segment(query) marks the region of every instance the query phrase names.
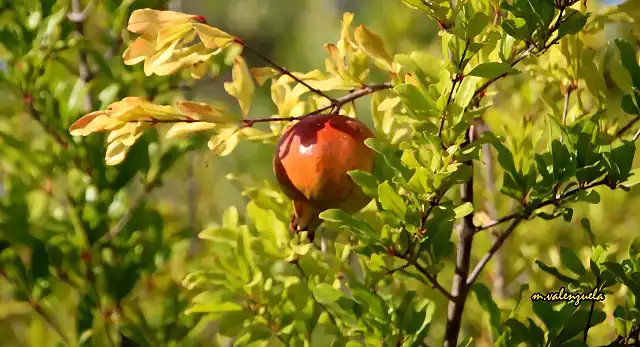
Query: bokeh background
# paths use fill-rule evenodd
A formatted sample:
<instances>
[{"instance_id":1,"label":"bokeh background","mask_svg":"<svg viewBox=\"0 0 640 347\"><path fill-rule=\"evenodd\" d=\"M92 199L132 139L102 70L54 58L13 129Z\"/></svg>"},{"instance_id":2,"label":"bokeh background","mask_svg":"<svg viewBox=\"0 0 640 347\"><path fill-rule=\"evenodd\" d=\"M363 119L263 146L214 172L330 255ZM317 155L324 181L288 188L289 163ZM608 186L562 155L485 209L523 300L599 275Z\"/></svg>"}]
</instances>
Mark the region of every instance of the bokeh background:
<instances>
[{"instance_id":1,"label":"bokeh background","mask_svg":"<svg viewBox=\"0 0 640 347\"><path fill-rule=\"evenodd\" d=\"M208 23L240 37L251 46L290 70L304 72L324 67L324 44L337 42L343 12L355 12L355 22L364 24L383 38L390 53L403 53L416 50L427 50L439 57L441 51L437 25L420 12L410 10L398 0L174 0L166 8L203 15ZM249 173L256 178L274 182L271 166L273 146L249 142L241 143L232 155L222 158L210 154L206 144L189 152L175 163L165 175L162 184L151 192L146 203L158 209L164 221L164 234L171 235L185 230L192 235L171 245L171 258L165 260L154 275L145 275L137 284L135 290L143 294L141 304L148 317L153 317L158 302L164 298L153 294L152 287L179 283L181 277L192 269L193 263L187 260L190 253L202 251L206 244L196 238L197 233L213 223L220 223L224 211L230 206L236 206L242 218L248 200L241 195L242 187L228 179L228 174ZM604 187L600 191L602 202L595 205L576 205L573 223L535 221L525 223L505 247L502 258L506 288L503 300L511 300L521 283L527 283L540 290L553 290L554 279L541 272L534 262L539 258L548 264L559 265L558 245L576 248L582 256L589 252L589 240L579 220L588 216L597 239L610 245L612 251L625 251L628 244L640 231L640 199L637 189L629 193L613 192ZM48 337L52 336L45 323L23 302L16 300L11 284L0 277L0 346L48 346ZM30 141L47 155L46 132L29 117L22 98L9 87L2 85L0 91L0 129L25 141ZM502 123L518 128L522 117L535 111L539 100L525 100L517 103L517 109L509 100L509 90L519 93L522 86L515 81L502 81L499 88L505 93L503 107L492 112L490 123L498 127ZM207 102L222 101L234 108L236 102L223 90L223 82L230 79L230 71L225 71L213 80L201 80L177 97ZM268 88L260 88L250 112L252 117L265 117L276 113ZM105 13L100 1L94 1L96 5L86 24L85 35L90 38L101 35ZM12 203L6 190L10 161L0 157L0 196L8 206ZM111 206L115 215L127 210L140 188L134 183L124 193L117 206ZM631 27L608 24L605 40L629 35ZM6 30L7 17L13 6L12 0L0 1L0 29ZM371 124L368 99L357 102L358 115L366 124ZM47 65L44 74L68 75L70 87L75 83L75 76L70 76L61 65ZM476 302L467 306L466 319L483 316ZM484 235L476 241L477 256L487 248L490 242L488 235ZM68 314L72 316L72 308L79 299L73 296L59 298L58 307L65 307L65 300L69 300ZM483 321L479 319L469 332L482 340ZM499 214L507 213L511 208L510 203L497 198ZM245 54L249 66L264 66L263 62L249 54ZM80 99L74 113L75 118L89 111ZM203 327L195 333L200 341L208 341L207 329ZM12 47L5 44L0 51L0 58L11 54ZM597 9L620 1L613 0L604 3L588 2ZM162 85L167 78L151 76L149 80ZM53 206L42 214L65 213ZM178 96L171 94L159 100L169 102ZM0 229L0 239L5 235L16 230ZM612 94L612 109L616 108L619 100ZM616 336L602 334L602 341L609 341ZM484 190L481 195L489 197L498 193ZM71 324L71 319L62 317L62 325ZM69 58L72 65L77 66L76 56ZM140 66L117 69L141 70ZM498 176L495 183L499 189L502 180ZM613 298L604 304L616 306ZM53 175L42 173L42 181ZM94 102L94 109L105 106ZM118 59L112 59L109 64L118 64ZM640 0L627 0L636 3L640 8Z\"/></svg>"}]
</instances>

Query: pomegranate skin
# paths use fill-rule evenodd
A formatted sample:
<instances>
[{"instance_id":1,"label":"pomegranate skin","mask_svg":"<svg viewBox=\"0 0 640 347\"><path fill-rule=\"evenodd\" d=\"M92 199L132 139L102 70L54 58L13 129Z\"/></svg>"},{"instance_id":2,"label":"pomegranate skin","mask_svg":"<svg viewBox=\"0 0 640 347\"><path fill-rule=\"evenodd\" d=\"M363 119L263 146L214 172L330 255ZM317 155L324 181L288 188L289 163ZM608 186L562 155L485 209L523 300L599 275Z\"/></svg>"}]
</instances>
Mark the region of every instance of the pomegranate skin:
<instances>
[{"instance_id":1,"label":"pomegranate skin","mask_svg":"<svg viewBox=\"0 0 640 347\"><path fill-rule=\"evenodd\" d=\"M363 123L355 119L335 114L323 114L305 117L286 131L277 144L273 162L274 173L284 193L293 201L294 211L290 226L291 231L308 231L312 239L313 232L322 222L317 214L328 209L337 208L351 214L360 210L372 199L363 193L360 187L352 181L347 172L353 170L372 172L374 164L374 152L364 144L364 140L375 136Z\"/></svg>"}]
</instances>

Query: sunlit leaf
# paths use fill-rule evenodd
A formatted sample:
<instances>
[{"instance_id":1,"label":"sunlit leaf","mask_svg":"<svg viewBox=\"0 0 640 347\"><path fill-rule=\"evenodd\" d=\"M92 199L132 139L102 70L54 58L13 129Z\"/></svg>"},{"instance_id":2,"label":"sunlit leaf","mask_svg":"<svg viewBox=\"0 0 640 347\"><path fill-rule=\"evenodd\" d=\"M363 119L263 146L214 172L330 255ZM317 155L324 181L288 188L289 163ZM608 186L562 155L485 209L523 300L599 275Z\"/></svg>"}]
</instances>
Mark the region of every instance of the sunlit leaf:
<instances>
[{"instance_id":1,"label":"sunlit leaf","mask_svg":"<svg viewBox=\"0 0 640 347\"><path fill-rule=\"evenodd\" d=\"M384 46L384 43L380 37L366 28L364 25L358 25L354 31L355 40L361 49L368 55L373 58L377 65L386 70L391 72L393 59L387 52Z\"/></svg>"},{"instance_id":2,"label":"sunlit leaf","mask_svg":"<svg viewBox=\"0 0 640 347\"><path fill-rule=\"evenodd\" d=\"M233 82L228 82L224 84L224 88L229 94L237 98L241 108L243 116L247 116L250 108L254 93L255 88L253 80L245 61L242 57L238 56L235 61L232 72Z\"/></svg>"}]
</instances>

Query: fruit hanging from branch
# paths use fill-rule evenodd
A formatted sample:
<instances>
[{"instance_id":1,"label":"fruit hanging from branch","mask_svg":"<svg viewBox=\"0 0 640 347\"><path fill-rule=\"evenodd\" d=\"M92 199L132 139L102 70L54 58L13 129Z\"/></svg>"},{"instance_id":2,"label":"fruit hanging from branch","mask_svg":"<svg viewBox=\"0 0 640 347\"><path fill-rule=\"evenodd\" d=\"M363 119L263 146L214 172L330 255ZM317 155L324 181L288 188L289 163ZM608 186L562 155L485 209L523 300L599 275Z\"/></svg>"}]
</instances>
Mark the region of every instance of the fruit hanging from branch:
<instances>
[{"instance_id":1,"label":"fruit hanging from branch","mask_svg":"<svg viewBox=\"0 0 640 347\"><path fill-rule=\"evenodd\" d=\"M293 202L294 210L289 227L292 232L308 231L309 239L313 240L314 231L322 222L318 215L323 211L329 209L340 209L347 213L352 214L362 209L371 200L351 178L347 173L352 170L372 171L374 167L374 152L364 144L364 140L375 137L368 127L356 119L336 114L320 114L304 118L287 130L277 144L273 162L274 173L283 191Z\"/></svg>"}]
</instances>

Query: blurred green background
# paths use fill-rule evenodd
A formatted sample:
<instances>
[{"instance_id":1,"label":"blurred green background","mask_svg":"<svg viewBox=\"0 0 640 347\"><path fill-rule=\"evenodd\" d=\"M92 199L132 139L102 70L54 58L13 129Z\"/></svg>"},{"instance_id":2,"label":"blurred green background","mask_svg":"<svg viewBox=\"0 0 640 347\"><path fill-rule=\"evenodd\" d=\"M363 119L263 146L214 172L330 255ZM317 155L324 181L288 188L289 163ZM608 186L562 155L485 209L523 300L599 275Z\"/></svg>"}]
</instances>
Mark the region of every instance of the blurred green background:
<instances>
[{"instance_id":1,"label":"blurred green background","mask_svg":"<svg viewBox=\"0 0 640 347\"><path fill-rule=\"evenodd\" d=\"M76 189L74 199L87 201L90 190L67 165L70 160L46 130L48 126L61 133L81 115L107 106L105 100L137 95L149 95L149 91L175 83L174 79L155 76L143 77L140 66L125 67L119 58L124 47L110 58L105 52L118 45L119 30L113 30L115 23L128 17L114 10L122 6L119 1L93 1L84 28L88 46L105 55L104 61L89 57L95 77L88 92L69 69L78 69L77 52L60 55L64 62L30 65L48 80L24 88L42 93L31 96L45 119L43 123L34 118L25 97L12 81L4 80L0 86L0 130L4 136L0 140L0 198L3 202L0 218L0 239L19 239L18 234L26 232L44 237L59 223L61 228L73 226L63 191ZM437 25L418 11L412 11L397 0L190 0L174 1L128 0L126 14L138 7L168 8L205 16L208 23L240 37L249 45L291 70L303 72L324 67L324 44L338 41L342 12L355 12L355 22L364 24L382 37L391 54L425 49L440 57L441 51ZM271 166L273 146L246 142L228 157L217 157L209 153L205 142L197 142L196 148L185 152L163 175L162 183L148 195L143 204L148 211L158 211L163 221L160 233L164 233L166 252L153 258L149 270L142 273L129 300L139 300L141 310L153 326L169 322L172 318L163 302L171 291L177 307L185 308L187 296L179 284L187 272L206 264L206 258L189 258L189 250L202 251L207 244L194 238L199 231L221 220L223 212L230 206L237 206L242 220L247 200L241 193L243 188L226 177L231 173L250 173L255 178L274 182ZM539 291L555 290L553 280L536 267L534 261L540 259L549 264L559 265L558 246L578 248L582 255L589 251L589 240L580 223L581 217L588 216L597 239L623 251L640 229L640 201L637 189L627 194L600 188L601 204L576 206L573 223L536 221L525 223L503 249L506 288L504 301L511 299L522 282ZM0 278L0 346L49 346L53 335L47 325L15 290L15 284ZM33 35L22 34L22 43L31 47L22 47L8 38L16 31L14 21L35 21L34 32L47 25L59 25L63 33L73 31L72 23L64 18L56 24L39 22L32 14L41 6L49 6L56 1L28 1L19 5L11 0L0 0L0 56L5 58L4 70L19 70L16 65L32 48ZM539 90L529 91L515 79L500 83L500 104L489 113L488 122L495 131L522 131L525 114L534 117L539 114ZM227 67L215 80L201 80L182 91L156 94L156 103L167 103L180 98L210 102L214 100L225 102L235 111L236 104L221 85L231 77ZM137 206L135 197L142 187L131 177L130 183L121 189L104 189L113 200L95 211L110 211L106 225L112 225L132 206ZM70 333L76 307L82 298L69 288L56 286L51 309ZM275 113L268 87L257 90L251 114L255 119ZM29 216L25 225L11 224L11 216L20 202L29 205ZM611 24L602 40L629 35L631 27ZM194 341L210 346L210 329L205 325L192 331ZM371 125L367 99L357 102L358 118ZM477 237L476 258L490 245L489 234ZM142 229L152 215L134 215L132 229ZM479 336L479 345L489 342L482 338L482 321L472 323L469 333ZM93 164L103 160L104 152L77 154ZM482 317L480 306L473 302L467 308L465 317ZM94 137L83 142L97 148L103 145L104 138ZM498 200L499 216L511 210L511 204ZM165 149L176 143L158 136L158 147ZM180 319L184 328L194 328L196 317ZM263 62L246 53L249 66L264 66ZM619 108L619 95L611 94L612 109ZM123 168L103 168L106 177ZM65 105L52 106L45 100L56 99ZM33 258L27 246L21 259ZM43 163L38 170L30 165L33 160ZM71 2L60 1L56 6L72 6ZM114 96L109 97L114 83L118 86ZM616 337L601 335L603 343ZM604 305L615 305L616 301L608 298ZM495 192L483 191L481 195L491 197ZM173 319L184 314L176 308ZM608 6L589 1L589 6ZM67 164L56 163L58 158ZM56 109L61 113L46 111Z\"/></svg>"}]
</instances>

